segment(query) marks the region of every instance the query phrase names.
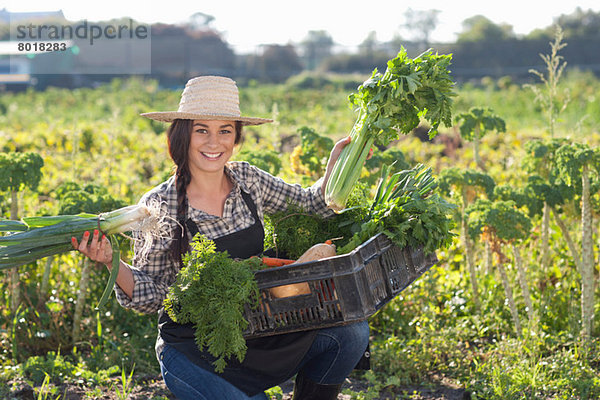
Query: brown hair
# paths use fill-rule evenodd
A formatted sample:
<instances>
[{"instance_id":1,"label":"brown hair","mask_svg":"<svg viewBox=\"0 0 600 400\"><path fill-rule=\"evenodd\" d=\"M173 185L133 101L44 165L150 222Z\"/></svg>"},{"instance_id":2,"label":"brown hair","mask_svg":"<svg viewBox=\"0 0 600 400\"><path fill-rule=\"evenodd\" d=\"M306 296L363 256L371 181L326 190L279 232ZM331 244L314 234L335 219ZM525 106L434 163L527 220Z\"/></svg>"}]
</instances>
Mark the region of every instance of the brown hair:
<instances>
[{"instance_id":1,"label":"brown hair","mask_svg":"<svg viewBox=\"0 0 600 400\"><path fill-rule=\"evenodd\" d=\"M175 177L177 196L177 219L180 225L177 225L175 233L170 250L171 255L175 262L182 264L182 255L186 253L189 249L189 244L187 238L187 228L185 224L186 219L187 203L186 191L191 179L191 175L188 162L188 155L193 125L193 120L185 119L175 119L168 128L167 133L167 139L169 154L175 165L175 169L174 173ZM242 140L242 129L243 125L241 121L235 121L235 145L240 144Z\"/></svg>"}]
</instances>

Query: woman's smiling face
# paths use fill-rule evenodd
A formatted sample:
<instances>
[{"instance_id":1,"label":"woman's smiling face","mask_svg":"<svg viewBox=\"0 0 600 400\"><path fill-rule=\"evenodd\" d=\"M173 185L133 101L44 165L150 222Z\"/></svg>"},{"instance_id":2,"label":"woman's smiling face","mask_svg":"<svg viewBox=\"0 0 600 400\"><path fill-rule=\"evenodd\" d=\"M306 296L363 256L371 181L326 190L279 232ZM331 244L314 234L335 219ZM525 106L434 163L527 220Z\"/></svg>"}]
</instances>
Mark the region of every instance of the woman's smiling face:
<instances>
[{"instance_id":1,"label":"woman's smiling face","mask_svg":"<svg viewBox=\"0 0 600 400\"><path fill-rule=\"evenodd\" d=\"M222 171L225 164L231 157L236 143L236 135L235 122L231 121L207 120L194 120L193 123L188 154L189 160L190 172L213 172Z\"/></svg>"}]
</instances>

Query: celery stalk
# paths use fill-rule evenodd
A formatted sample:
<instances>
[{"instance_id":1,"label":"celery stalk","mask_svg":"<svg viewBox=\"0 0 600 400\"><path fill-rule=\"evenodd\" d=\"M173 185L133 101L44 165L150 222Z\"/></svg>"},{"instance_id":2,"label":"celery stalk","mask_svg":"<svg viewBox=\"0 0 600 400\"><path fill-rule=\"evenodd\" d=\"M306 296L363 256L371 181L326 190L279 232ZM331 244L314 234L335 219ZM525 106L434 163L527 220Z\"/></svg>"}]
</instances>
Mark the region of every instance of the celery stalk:
<instances>
[{"instance_id":1,"label":"celery stalk","mask_svg":"<svg viewBox=\"0 0 600 400\"><path fill-rule=\"evenodd\" d=\"M407 134L417 127L423 118L431 124L429 136L434 137L440 123L450 127L452 123L451 108L454 84L449 75L450 55L437 55L428 50L414 59L407 58L406 51L403 47L396 57L388 62L387 69L383 75L375 70L370 78L358 87L358 92L350 95L349 99L359 112L351 133L352 140L342 151L332 170L325 188L325 200L329 207L337 212L343 210L348 197L361 174L362 168L371 147L375 143L386 146L401 133Z\"/></svg>"}]
</instances>

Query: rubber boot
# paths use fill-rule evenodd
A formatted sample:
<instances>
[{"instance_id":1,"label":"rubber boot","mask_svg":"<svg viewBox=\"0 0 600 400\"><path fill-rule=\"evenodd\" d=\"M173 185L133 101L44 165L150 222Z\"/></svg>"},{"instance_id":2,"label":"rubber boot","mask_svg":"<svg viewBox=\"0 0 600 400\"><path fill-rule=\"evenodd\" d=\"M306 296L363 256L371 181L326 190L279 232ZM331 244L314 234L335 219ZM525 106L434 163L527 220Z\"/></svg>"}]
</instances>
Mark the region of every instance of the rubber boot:
<instances>
[{"instance_id":1,"label":"rubber boot","mask_svg":"<svg viewBox=\"0 0 600 400\"><path fill-rule=\"evenodd\" d=\"M342 384L319 384L307 378L302 373L298 373L295 380L293 396L292 400L336 400L341 388Z\"/></svg>"}]
</instances>

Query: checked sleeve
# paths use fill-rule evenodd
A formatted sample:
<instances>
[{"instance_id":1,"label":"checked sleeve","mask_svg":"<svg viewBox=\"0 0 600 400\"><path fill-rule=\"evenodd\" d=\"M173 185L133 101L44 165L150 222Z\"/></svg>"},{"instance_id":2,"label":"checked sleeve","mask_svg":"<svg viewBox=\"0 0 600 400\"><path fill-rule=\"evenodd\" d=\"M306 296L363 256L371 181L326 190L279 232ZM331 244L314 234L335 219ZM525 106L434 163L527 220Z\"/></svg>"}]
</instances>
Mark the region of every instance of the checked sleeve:
<instances>
[{"instance_id":1,"label":"checked sleeve","mask_svg":"<svg viewBox=\"0 0 600 400\"><path fill-rule=\"evenodd\" d=\"M143 243L142 239L138 237L134 234L135 241L134 246L134 253L132 264L128 266L132 271L134 283L133 293L131 298L116 284L115 289L116 297L121 306L132 309L141 313L153 313L158 311L162 307L163 301L167 294L169 288L175 281L178 268L170 256L169 251L171 240L169 237L153 239L152 244L147 256L142 259L139 254L139 249ZM166 201L161 204L164 212L172 213L171 207ZM171 224L170 228L174 230L175 226ZM145 201L144 197L140 202Z\"/></svg>"}]
</instances>

